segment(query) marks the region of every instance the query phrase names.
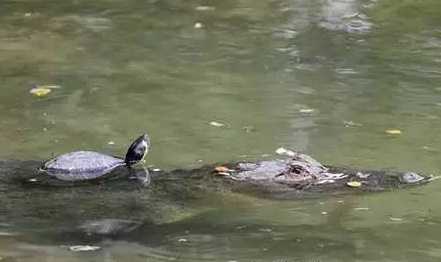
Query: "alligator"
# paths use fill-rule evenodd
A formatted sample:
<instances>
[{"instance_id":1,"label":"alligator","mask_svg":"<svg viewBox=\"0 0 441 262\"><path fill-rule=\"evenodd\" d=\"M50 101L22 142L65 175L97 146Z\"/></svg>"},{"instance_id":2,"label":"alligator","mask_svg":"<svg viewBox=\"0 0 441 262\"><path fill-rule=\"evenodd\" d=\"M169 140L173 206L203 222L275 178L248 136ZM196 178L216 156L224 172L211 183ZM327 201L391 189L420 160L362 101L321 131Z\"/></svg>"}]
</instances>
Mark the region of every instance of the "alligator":
<instances>
[{"instance_id":1,"label":"alligator","mask_svg":"<svg viewBox=\"0 0 441 262\"><path fill-rule=\"evenodd\" d=\"M42 163L35 161L4 161L0 170L3 174L0 181L8 183L14 181L28 187L55 186L72 186L115 183L116 180L122 186L127 180L127 176L131 181L135 178L144 186L145 190L149 190L157 184L168 183L169 188L176 184L185 185L186 190L208 191L217 190L249 194L257 196L279 199L289 199L304 198L310 196L319 196L325 193L332 195L353 192L376 192L425 184L432 181L434 177L419 174L412 172L404 172L385 170L361 170L356 168L327 166L322 164L308 155L280 148L277 153L284 156L282 158L252 162L238 162L208 165L193 169L178 169L170 171L164 171L157 169L149 169L141 167L129 168L116 168L110 174L90 180L73 180L63 181L38 170Z\"/></svg>"},{"instance_id":2,"label":"alligator","mask_svg":"<svg viewBox=\"0 0 441 262\"><path fill-rule=\"evenodd\" d=\"M41 161L0 160L0 230L4 225L10 230L19 232L24 228L30 228L38 234L53 230L57 236L61 231L63 240L70 235L76 239L82 239L83 234L90 235L117 235L132 232L141 226L146 229L168 228L172 225L211 210L217 205L230 198L237 204L262 201L298 200L367 192L378 192L426 184L435 178L414 173L383 170L361 170L353 168L325 166L307 155L289 151L286 155L278 159L252 162L240 162L208 165L192 169L179 169L167 171L137 167L128 168L124 167L116 168L108 175L95 179L83 181L63 181L40 172Z\"/></svg>"}]
</instances>

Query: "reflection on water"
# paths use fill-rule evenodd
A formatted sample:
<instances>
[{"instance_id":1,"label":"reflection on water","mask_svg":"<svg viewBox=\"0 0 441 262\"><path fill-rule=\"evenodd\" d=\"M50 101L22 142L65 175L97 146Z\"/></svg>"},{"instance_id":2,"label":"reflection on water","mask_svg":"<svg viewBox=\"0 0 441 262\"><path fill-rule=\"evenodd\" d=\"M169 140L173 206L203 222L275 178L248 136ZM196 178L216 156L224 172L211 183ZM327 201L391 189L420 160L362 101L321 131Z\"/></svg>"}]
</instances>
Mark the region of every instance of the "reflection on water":
<instances>
[{"instance_id":1,"label":"reflection on water","mask_svg":"<svg viewBox=\"0 0 441 262\"><path fill-rule=\"evenodd\" d=\"M364 14L359 10L365 6L359 1L354 0L350 1L346 0L340 1L334 1L328 0L326 4L322 6L323 12L322 17L323 21L321 21L320 25L327 29L332 30L340 30L345 31L349 33L364 32L368 32L372 25L368 20L368 16Z\"/></svg>"},{"instance_id":2,"label":"reflection on water","mask_svg":"<svg viewBox=\"0 0 441 262\"><path fill-rule=\"evenodd\" d=\"M436 174L440 169L440 96L441 60L440 1L363 0L183 1L124 1L108 0L86 1L5 0L0 3L0 91L0 159L41 160L69 151L88 149L116 155L123 155L133 136L146 129L152 136L153 149L147 158L147 164L167 169L240 159L258 159L282 146L306 152L324 162L336 165L412 170ZM0 185L0 194L15 201L4 201L0 211L0 258L5 261L52 260L74 261L165 260L266 261L397 261L409 260L438 261L441 254L438 228L441 215L437 202L439 187L436 182L426 187L391 193L302 201L271 201L233 194L191 192L188 185L165 184L152 194L146 189L120 187L112 190L91 187L81 194L70 189L21 189L9 184ZM124 227L114 221L130 221L140 226L111 236L98 236L71 229L97 222L100 229ZM39 99L28 92L33 84L56 84L62 87ZM101 250L88 253L72 253L66 246L80 244L99 245ZM59 197L58 202L32 208L32 200L43 204L48 197ZM118 192L131 190L130 200L118 198ZM385 134L385 129L399 129L403 134L394 136ZM223 127L210 126L211 121L226 123ZM94 198L93 205L86 198Z\"/></svg>"}]
</instances>

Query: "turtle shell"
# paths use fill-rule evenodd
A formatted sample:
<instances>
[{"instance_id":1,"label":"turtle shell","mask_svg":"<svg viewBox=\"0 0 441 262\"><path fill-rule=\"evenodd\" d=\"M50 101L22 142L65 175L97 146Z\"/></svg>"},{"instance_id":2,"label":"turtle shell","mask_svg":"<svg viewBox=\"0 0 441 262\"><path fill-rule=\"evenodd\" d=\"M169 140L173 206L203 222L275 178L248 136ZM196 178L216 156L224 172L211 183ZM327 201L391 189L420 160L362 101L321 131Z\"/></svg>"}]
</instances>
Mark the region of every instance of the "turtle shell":
<instances>
[{"instance_id":1,"label":"turtle shell","mask_svg":"<svg viewBox=\"0 0 441 262\"><path fill-rule=\"evenodd\" d=\"M49 175L54 176L59 179L68 181L85 180L95 179L108 173L117 167L125 165L125 163L122 159L92 151L77 151L64 154L57 157L46 162L41 169L43 171Z\"/></svg>"}]
</instances>

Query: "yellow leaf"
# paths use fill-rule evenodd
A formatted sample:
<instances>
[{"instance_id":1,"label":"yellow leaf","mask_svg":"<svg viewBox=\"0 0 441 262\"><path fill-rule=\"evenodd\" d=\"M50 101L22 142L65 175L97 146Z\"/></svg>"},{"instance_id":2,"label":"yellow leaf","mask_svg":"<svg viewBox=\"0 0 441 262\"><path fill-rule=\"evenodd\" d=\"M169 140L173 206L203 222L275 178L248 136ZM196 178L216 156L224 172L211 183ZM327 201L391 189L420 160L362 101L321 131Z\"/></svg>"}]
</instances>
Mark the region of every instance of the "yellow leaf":
<instances>
[{"instance_id":1,"label":"yellow leaf","mask_svg":"<svg viewBox=\"0 0 441 262\"><path fill-rule=\"evenodd\" d=\"M361 187L362 183L361 185L361 182L357 181L351 181L346 183L349 187L353 187L356 188Z\"/></svg>"},{"instance_id":2,"label":"yellow leaf","mask_svg":"<svg viewBox=\"0 0 441 262\"><path fill-rule=\"evenodd\" d=\"M392 135L400 135L402 133L401 130L397 129L389 129L385 130L386 133Z\"/></svg>"},{"instance_id":3,"label":"yellow leaf","mask_svg":"<svg viewBox=\"0 0 441 262\"><path fill-rule=\"evenodd\" d=\"M36 96L40 97L45 96L51 92L51 89L47 88L43 88L37 87L36 88L32 88L30 91L30 93Z\"/></svg>"}]
</instances>

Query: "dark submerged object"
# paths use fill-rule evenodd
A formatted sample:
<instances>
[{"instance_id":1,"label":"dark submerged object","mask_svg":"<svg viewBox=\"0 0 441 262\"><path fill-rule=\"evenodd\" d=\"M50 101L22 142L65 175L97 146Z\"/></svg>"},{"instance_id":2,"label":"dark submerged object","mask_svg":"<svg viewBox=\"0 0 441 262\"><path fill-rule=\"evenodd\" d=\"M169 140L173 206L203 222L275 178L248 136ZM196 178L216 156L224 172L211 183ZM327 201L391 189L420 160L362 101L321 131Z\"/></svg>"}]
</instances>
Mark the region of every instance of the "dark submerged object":
<instances>
[{"instance_id":1,"label":"dark submerged object","mask_svg":"<svg viewBox=\"0 0 441 262\"><path fill-rule=\"evenodd\" d=\"M64 181L76 181L96 179L110 173L117 168L122 167L130 167L142 161L148 152L150 147L150 140L147 134L143 134L134 141L130 146L126 154L125 159L121 159L113 156L106 155L101 153L90 151L77 151L64 154L47 161L43 165L40 169L40 172Z\"/></svg>"}]
</instances>

